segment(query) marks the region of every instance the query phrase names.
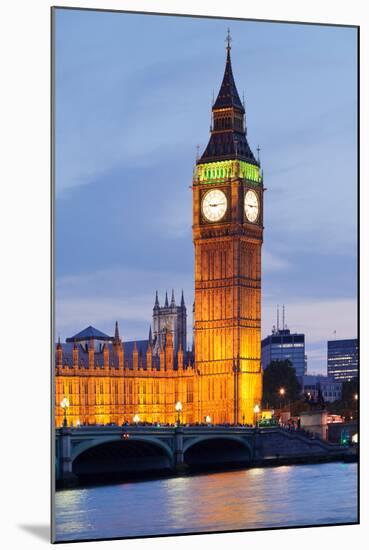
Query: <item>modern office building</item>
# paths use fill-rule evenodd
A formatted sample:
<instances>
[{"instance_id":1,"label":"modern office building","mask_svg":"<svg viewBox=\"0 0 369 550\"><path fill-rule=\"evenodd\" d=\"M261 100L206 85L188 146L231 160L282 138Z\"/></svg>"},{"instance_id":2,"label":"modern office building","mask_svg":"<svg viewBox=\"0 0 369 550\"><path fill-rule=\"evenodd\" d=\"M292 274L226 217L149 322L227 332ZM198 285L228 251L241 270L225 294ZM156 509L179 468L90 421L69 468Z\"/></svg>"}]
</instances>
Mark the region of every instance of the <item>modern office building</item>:
<instances>
[{"instance_id":1,"label":"modern office building","mask_svg":"<svg viewBox=\"0 0 369 550\"><path fill-rule=\"evenodd\" d=\"M335 380L348 381L358 376L358 339L345 339L343 340L332 340L327 342L327 366L328 376L333 377Z\"/></svg>"},{"instance_id":2,"label":"modern office building","mask_svg":"<svg viewBox=\"0 0 369 550\"><path fill-rule=\"evenodd\" d=\"M298 378L301 385L301 393L308 395L313 400L317 400L320 389L321 394L326 402L332 402L341 399L342 393L342 383L329 376L313 375L305 375Z\"/></svg>"},{"instance_id":3,"label":"modern office building","mask_svg":"<svg viewBox=\"0 0 369 550\"><path fill-rule=\"evenodd\" d=\"M305 334L291 333L288 328L280 329L273 328L272 334L263 339L261 345L262 351L261 356L263 371L273 361L290 359L297 376L303 376L306 372L305 338Z\"/></svg>"}]
</instances>

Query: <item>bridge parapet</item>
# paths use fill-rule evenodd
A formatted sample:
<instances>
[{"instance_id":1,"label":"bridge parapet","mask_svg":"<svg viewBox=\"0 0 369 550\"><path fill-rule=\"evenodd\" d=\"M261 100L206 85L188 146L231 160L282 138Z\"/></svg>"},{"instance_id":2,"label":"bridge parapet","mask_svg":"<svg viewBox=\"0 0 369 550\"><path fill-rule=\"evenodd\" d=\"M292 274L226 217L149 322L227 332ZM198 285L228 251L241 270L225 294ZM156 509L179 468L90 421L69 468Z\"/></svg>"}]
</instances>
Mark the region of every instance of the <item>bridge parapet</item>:
<instances>
[{"instance_id":1,"label":"bridge parapet","mask_svg":"<svg viewBox=\"0 0 369 550\"><path fill-rule=\"evenodd\" d=\"M186 460L186 453L199 445L206 449L208 444L210 461L214 452L214 443L221 456L228 443L231 447L236 445L240 449L244 449L243 456L249 456L248 465L266 463L271 460L286 459L307 460L316 457L330 459L351 452L339 445L326 442L319 439L311 439L297 431L289 431L279 427L271 428L254 428L239 426L221 426L217 425L201 426L130 426L83 426L72 428L60 428L56 430L57 446L57 479L73 479L73 465L77 458L85 452L100 445L113 443L126 440L136 446L142 444L142 449L155 448L162 454L173 468L182 465Z\"/></svg>"}]
</instances>

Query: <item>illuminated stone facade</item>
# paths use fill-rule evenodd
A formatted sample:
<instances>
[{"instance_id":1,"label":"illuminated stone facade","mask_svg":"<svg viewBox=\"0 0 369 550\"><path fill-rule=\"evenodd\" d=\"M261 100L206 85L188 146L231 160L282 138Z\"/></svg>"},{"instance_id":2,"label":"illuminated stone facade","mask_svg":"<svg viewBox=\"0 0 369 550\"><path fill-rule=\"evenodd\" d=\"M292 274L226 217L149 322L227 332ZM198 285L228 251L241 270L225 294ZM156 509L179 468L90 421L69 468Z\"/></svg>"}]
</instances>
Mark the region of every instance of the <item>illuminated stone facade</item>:
<instances>
[{"instance_id":1,"label":"illuminated stone facade","mask_svg":"<svg viewBox=\"0 0 369 550\"><path fill-rule=\"evenodd\" d=\"M213 106L211 137L202 157L198 159L193 182L193 238L195 250L195 310L194 323L195 345L195 363L200 380L199 388L200 413L209 414L216 423L253 423L253 407L261 402L262 388L261 361L261 249L263 234L263 185L259 162L255 158L246 140L245 109L239 98L233 78L230 55L230 44L228 44L226 67L221 89ZM247 216L245 196L249 189L253 190L255 214L251 223ZM223 195L205 208L203 206L210 189L223 191ZM217 216L217 200L224 201L219 212L220 219L213 221ZM209 208L214 210L214 217L207 217Z\"/></svg>"},{"instance_id":2,"label":"illuminated stone facade","mask_svg":"<svg viewBox=\"0 0 369 550\"><path fill-rule=\"evenodd\" d=\"M188 354L181 350L174 356L172 336L169 332L166 345L157 357L153 356L151 344L148 344L145 355L140 354L137 348L133 350L132 360L128 361L124 359L124 344L119 340L112 343L104 342L100 349L96 350L96 340L90 340L87 345L87 351L78 343L73 344L72 362L65 359L69 352L63 352L63 344L57 344L55 388L56 396L56 425L60 427L63 423L63 411L60 404L64 397L68 398L67 421L68 425L89 424L102 424L115 423L119 425L126 422L132 423L135 415L139 415L139 422L175 423L177 416L174 404L180 400L183 404L183 410L180 421L194 423L198 417L198 403L195 398L197 390L195 373Z\"/></svg>"},{"instance_id":3,"label":"illuminated stone facade","mask_svg":"<svg viewBox=\"0 0 369 550\"><path fill-rule=\"evenodd\" d=\"M62 426L64 412L60 405L63 399L67 398L69 405L67 412L67 425L115 423L119 425L126 422L131 423L137 414L140 422L161 423L173 423L179 418L174 406L179 400L183 406L180 421L194 423L199 417L198 383L193 364L193 353L187 349L185 324L187 316L183 293L179 307L175 303L173 291L170 304L166 295L164 306L160 307L157 294L153 311L153 333L150 326L149 339L124 343L120 337L117 322L113 338L90 326L56 347L56 372L55 383L56 405L56 426Z\"/></svg>"},{"instance_id":4,"label":"illuminated stone facade","mask_svg":"<svg viewBox=\"0 0 369 550\"><path fill-rule=\"evenodd\" d=\"M253 407L261 402L262 384L260 355L261 299L261 249L263 234L263 183L259 160L255 159L246 139L245 112L234 83L228 42L226 66L223 81L213 108L213 123L209 142L202 156L197 160L193 182L193 235L195 261L194 351L187 351L187 319L183 296L179 307L175 305L173 294L170 304L167 298L162 309L156 297L153 313L153 329L147 341L122 343L117 326L114 337L109 337L90 327L64 344L58 343L56 351L56 426L63 424L62 398L68 398L67 423L75 425L79 423L98 424L131 422L136 414L142 422L174 423L178 417L174 406L178 400L183 404L180 422L191 423L204 422L207 416L215 423L253 423ZM209 189L219 193L207 197L207 213L215 211L211 222L204 214L203 204ZM211 196L220 196L223 201L221 218L217 219L217 206ZM247 206L246 193L251 190L253 201Z\"/></svg>"}]
</instances>

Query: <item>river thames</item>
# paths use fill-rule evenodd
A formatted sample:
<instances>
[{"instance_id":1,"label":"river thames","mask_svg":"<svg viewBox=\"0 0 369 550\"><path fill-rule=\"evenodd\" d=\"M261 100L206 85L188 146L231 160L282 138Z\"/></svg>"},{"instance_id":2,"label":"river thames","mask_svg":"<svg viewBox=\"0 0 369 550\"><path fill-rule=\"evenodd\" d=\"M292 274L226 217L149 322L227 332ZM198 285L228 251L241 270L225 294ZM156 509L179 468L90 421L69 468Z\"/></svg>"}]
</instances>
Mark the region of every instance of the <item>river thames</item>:
<instances>
[{"instance_id":1,"label":"river thames","mask_svg":"<svg viewBox=\"0 0 369 550\"><path fill-rule=\"evenodd\" d=\"M166 534L173 534L261 528L318 524L350 523L357 521L357 464L336 463L272 467L145 481L65 490L56 492L56 540L61 541Z\"/></svg>"}]
</instances>

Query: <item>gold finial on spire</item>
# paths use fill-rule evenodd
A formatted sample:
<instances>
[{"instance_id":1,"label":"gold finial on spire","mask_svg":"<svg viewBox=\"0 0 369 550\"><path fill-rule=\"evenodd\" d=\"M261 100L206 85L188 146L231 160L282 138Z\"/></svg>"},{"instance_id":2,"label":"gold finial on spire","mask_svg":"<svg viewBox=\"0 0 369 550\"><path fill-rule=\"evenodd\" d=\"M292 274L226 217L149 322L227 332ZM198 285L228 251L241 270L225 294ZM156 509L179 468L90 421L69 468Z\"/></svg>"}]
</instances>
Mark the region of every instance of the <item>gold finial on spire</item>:
<instances>
[{"instance_id":1,"label":"gold finial on spire","mask_svg":"<svg viewBox=\"0 0 369 550\"><path fill-rule=\"evenodd\" d=\"M227 46L226 48L228 52L230 51L231 47L232 38L231 37L230 30L228 27L227 32L227 36L226 38Z\"/></svg>"}]
</instances>

